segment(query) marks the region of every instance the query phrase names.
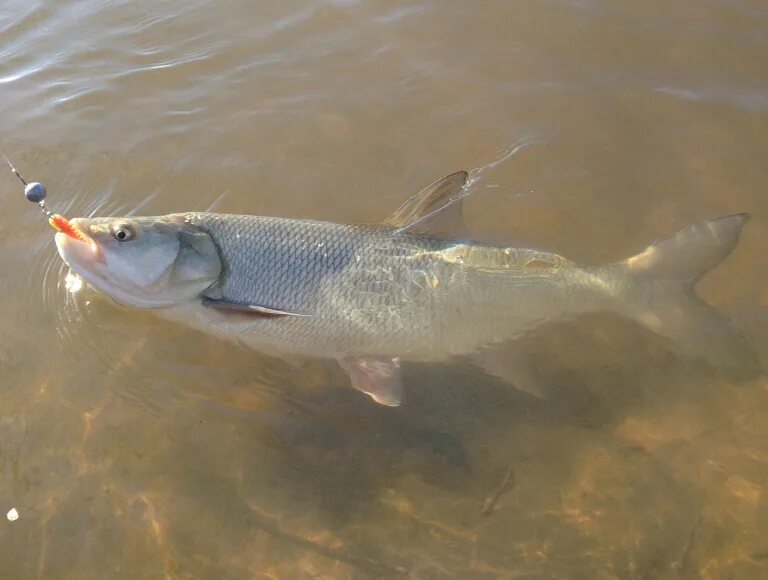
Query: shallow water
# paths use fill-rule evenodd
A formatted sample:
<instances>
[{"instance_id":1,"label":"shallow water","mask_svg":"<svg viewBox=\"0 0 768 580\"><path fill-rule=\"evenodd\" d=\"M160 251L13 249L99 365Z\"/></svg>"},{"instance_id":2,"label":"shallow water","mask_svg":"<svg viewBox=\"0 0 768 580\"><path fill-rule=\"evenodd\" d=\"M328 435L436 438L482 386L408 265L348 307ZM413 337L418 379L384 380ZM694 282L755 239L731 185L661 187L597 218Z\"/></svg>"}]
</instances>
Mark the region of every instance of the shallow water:
<instances>
[{"instance_id":1,"label":"shallow water","mask_svg":"<svg viewBox=\"0 0 768 580\"><path fill-rule=\"evenodd\" d=\"M86 291L70 292L49 229L9 174L1 175L0 192L0 514L16 508L19 518L0 522L0 578L753 578L768 577L768 379L726 377L630 322L598 315L545 325L521 342L540 380L556 389L553 401L534 400L459 360L440 365L410 364L404 368L408 393L400 409L380 408L352 389L336 365L321 361L283 361L237 348L139 312L121 309ZM768 7L751 0L652 2L547 0L510 2L311 0L255 3L242 0L170 2L9 0L0 11L0 144L24 175L48 185L50 206L68 215L158 214L203 209L354 222L381 220L417 189L456 169L480 169L466 205L468 227L484 236L552 248L582 263L617 260L693 221L744 210L753 214L735 253L701 282L698 293L741 325L764 364L768 366L768 275L764 264L768 222L768 76Z\"/></svg>"}]
</instances>

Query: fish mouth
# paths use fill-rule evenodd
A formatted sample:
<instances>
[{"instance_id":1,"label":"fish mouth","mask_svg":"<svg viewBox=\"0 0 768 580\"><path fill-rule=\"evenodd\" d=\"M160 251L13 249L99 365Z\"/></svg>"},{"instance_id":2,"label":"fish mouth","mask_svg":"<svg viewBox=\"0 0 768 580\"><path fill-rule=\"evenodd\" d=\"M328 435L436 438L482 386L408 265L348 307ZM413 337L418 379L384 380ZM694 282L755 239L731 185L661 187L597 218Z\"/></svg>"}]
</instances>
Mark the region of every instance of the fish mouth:
<instances>
[{"instance_id":1,"label":"fish mouth","mask_svg":"<svg viewBox=\"0 0 768 580\"><path fill-rule=\"evenodd\" d=\"M93 265L97 263L104 264L105 260L104 256L95 240L90 234L90 229L86 221L81 218L76 218L69 222L78 236L74 236L68 233L58 231L55 235L55 241L59 255L74 270L79 273L90 264Z\"/></svg>"}]
</instances>

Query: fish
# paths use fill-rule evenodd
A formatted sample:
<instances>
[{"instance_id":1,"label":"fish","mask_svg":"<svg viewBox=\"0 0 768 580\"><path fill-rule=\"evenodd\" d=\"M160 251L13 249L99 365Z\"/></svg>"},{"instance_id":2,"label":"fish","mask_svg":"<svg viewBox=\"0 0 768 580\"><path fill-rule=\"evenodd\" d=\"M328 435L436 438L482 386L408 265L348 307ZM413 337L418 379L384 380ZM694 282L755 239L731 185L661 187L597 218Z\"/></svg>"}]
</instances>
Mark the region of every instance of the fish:
<instances>
[{"instance_id":1,"label":"fish","mask_svg":"<svg viewBox=\"0 0 768 580\"><path fill-rule=\"evenodd\" d=\"M69 222L78 235L60 231L54 236L59 255L88 284L121 305L153 310L162 317L272 355L335 359L346 372L353 387L385 406L399 406L403 397L402 361L437 362L466 355L493 374L534 395L537 389L520 384L518 358L501 356L493 347L522 336L546 322L594 312L613 312L677 343L685 343L690 355L704 359L725 358L737 366L753 364L748 343L735 324L697 296L694 288L703 275L724 260L736 245L749 214L733 214L691 225L669 237L660 239L628 258L601 266L583 266L553 252L473 241L460 234L468 173L461 171L440 179L406 201L396 212L379 224L352 224L258 216L192 212L150 217L75 218Z\"/></svg>"}]
</instances>

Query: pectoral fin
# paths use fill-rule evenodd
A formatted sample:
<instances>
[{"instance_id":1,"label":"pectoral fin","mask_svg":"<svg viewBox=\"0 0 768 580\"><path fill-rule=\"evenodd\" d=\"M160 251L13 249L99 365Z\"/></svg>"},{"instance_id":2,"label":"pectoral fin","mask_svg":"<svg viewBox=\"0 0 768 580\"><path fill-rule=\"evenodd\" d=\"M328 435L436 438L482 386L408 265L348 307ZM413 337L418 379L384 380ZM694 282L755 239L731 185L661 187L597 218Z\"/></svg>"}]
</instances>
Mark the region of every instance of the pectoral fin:
<instances>
[{"instance_id":1,"label":"pectoral fin","mask_svg":"<svg viewBox=\"0 0 768 580\"><path fill-rule=\"evenodd\" d=\"M269 317L294 316L310 316L309 314L293 312L254 304L244 304L209 298L202 298L202 305L218 309Z\"/></svg>"},{"instance_id":2,"label":"pectoral fin","mask_svg":"<svg viewBox=\"0 0 768 580\"><path fill-rule=\"evenodd\" d=\"M377 403L388 406L399 406L401 402L402 390L400 363L399 358L394 358L370 356L357 357L349 356L338 357L339 363L349 376L353 387L358 390L367 394Z\"/></svg>"}]
</instances>

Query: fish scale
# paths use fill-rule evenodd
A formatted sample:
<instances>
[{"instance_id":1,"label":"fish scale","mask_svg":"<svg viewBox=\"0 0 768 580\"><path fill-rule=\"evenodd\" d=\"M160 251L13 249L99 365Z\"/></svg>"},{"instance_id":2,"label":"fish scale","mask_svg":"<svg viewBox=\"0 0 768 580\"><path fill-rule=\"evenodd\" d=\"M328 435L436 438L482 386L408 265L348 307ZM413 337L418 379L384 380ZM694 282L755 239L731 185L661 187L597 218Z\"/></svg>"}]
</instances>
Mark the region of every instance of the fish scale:
<instances>
[{"instance_id":1,"label":"fish scale","mask_svg":"<svg viewBox=\"0 0 768 580\"><path fill-rule=\"evenodd\" d=\"M558 303L557 289L565 283L564 277L579 278L580 270L560 267L568 262L558 256L538 251L485 246L476 264L471 250L460 260L456 260L456 248L471 248L460 242L411 233L379 225L353 225L255 216L189 213L183 219L209 234L219 249L223 266L222 278L206 295L232 303L249 304L312 316L231 322L222 332L231 332L234 326L241 326L242 340L263 350L278 349L326 356L352 352L409 355L424 359L435 359L471 349L471 345L506 335L513 318L533 321L552 314ZM536 255L554 265L547 274L543 268L535 269L532 277L518 271ZM592 299L579 302L583 308L605 297L589 289ZM516 292L524 308L517 310L509 301Z\"/></svg>"}]
</instances>

